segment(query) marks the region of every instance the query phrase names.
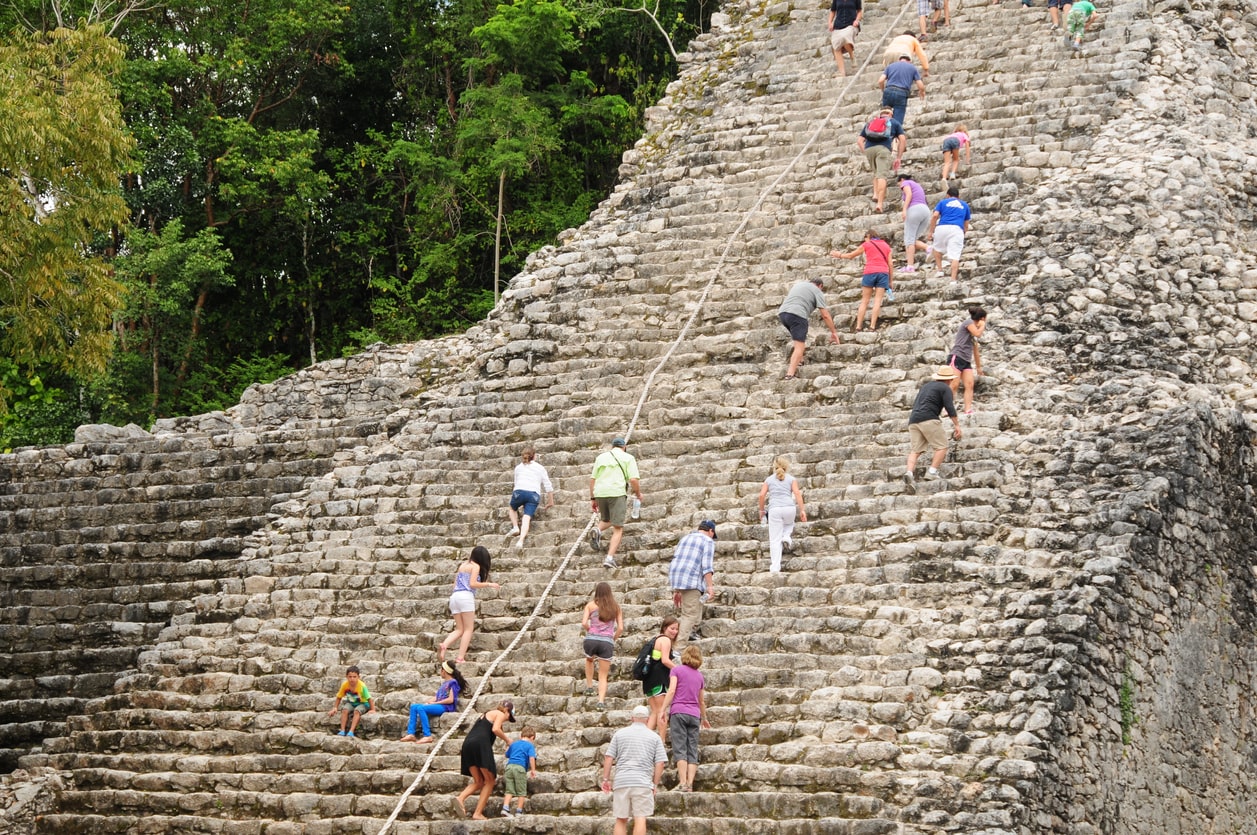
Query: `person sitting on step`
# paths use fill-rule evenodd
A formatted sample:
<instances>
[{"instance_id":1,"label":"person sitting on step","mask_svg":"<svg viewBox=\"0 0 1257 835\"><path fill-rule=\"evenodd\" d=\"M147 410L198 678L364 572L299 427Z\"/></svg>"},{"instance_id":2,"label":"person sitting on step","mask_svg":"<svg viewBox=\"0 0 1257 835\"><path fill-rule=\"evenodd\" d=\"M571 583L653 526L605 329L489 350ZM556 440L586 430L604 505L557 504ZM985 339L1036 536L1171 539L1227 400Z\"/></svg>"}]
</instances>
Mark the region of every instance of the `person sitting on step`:
<instances>
[{"instance_id":1,"label":"person sitting on step","mask_svg":"<svg viewBox=\"0 0 1257 835\"><path fill-rule=\"evenodd\" d=\"M408 742L427 743L432 741L430 719L458 710L458 700L460 693L467 689L468 684L453 662L447 660L441 662L439 670L443 680L436 692L432 703L414 703L409 706L408 726L405 734L399 741ZM415 735L417 723L421 728L423 737L417 739Z\"/></svg>"}]
</instances>

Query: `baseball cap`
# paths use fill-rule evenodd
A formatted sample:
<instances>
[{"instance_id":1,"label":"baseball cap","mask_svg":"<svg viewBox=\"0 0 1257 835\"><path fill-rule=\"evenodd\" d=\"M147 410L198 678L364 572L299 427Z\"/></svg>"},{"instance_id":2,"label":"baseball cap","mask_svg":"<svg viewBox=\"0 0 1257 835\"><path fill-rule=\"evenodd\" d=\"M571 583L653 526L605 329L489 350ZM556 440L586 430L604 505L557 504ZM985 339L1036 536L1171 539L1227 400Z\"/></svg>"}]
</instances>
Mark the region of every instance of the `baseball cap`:
<instances>
[{"instance_id":1,"label":"baseball cap","mask_svg":"<svg viewBox=\"0 0 1257 835\"><path fill-rule=\"evenodd\" d=\"M639 705L634 707L631 714L633 719L648 719L650 715L650 708L645 705Z\"/></svg>"},{"instance_id":2,"label":"baseball cap","mask_svg":"<svg viewBox=\"0 0 1257 835\"><path fill-rule=\"evenodd\" d=\"M625 447L627 443L626 439L622 437L616 437L612 442L612 447Z\"/></svg>"},{"instance_id":3,"label":"baseball cap","mask_svg":"<svg viewBox=\"0 0 1257 835\"><path fill-rule=\"evenodd\" d=\"M698 524L698 530L711 531L713 539L717 539L715 522L712 520L704 520Z\"/></svg>"}]
</instances>

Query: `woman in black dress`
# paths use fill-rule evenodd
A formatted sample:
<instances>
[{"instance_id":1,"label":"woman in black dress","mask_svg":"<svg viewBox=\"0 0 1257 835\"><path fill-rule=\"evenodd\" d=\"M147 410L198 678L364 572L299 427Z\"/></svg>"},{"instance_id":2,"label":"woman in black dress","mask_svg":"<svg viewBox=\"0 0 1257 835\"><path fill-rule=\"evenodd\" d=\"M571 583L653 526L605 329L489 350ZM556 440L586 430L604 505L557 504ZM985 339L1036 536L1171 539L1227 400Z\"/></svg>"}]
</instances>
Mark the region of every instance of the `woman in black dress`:
<instances>
[{"instance_id":1,"label":"woman in black dress","mask_svg":"<svg viewBox=\"0 0 1257 835\"><path fill-rule=\"evenodd\" d=\"M493 791L496 780L496 763L493 748L495 736L501 739L509 746L512 740L501 728L506 721L515 721L512 701L504 700L477 719L464 741L461 750L461 772L472 780L453 802L455 812L461 817L466 817L465 800L476 791L481 792L472 819L485 821L484 810Z\"/></svg>"}]
</instances>

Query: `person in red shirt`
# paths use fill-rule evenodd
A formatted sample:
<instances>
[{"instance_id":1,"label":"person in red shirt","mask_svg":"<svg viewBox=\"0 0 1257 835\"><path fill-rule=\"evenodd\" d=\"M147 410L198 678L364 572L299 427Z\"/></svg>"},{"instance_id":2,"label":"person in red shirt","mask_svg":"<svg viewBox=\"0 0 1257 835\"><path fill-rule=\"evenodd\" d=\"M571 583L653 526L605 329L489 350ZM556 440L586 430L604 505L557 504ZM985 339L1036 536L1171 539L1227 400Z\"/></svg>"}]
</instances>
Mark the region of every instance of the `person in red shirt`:
<instances>
[{"instance_id":1,"label":"person in red shirt","mask_svg":"<svg viewBox=\"0 0 1257 835\"><path fill-rule=\"evenodd\" d=\"M891 277L893 270L890 245L877 234L876 230L870 229L866 231L863 242L850 252L840 253L835 250L830 253L832 258L851 259L864 255L865 264L861 283L863 290L853 329L857 333L862 331L865 316L871 299L873 303L869 329L876 330L881 306L884 298L889 291L893 300Z\"/></svg>"}]
</instances>

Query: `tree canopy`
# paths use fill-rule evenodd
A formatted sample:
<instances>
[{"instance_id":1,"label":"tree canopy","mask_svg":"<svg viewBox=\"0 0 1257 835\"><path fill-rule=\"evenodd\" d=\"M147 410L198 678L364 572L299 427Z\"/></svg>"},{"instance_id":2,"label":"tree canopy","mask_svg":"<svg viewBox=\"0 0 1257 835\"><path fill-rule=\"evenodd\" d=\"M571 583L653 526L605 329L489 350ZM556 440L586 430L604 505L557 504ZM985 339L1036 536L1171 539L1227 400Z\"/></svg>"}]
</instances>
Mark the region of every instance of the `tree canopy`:
<instances>
[{"instance_id":1,"label":"tree canopy","mask_svg":"<svg viewBox=\"0 0 1257 835\"><path fill-rule=\"evenodd\" d=\"M339 0L228 0L215 4L177 0L120 8L84 1L75 19L65 1L17 0L0 19L14 30L0 48L0 170L5 174L0 269L23 279L0 290L0 388L7 368L23 369L9 391L49 399L61 395L98 420L133 421L230 405L246 384L379 341L410 341L461 329L488 313L500 283L520 268L527 253L583 221L612 186L621 153L638 137L644 109L655 102L677 69L672 49L706 27L709 9L688 0L616 3L605 0L426 0L349 5Z\"/></svg>"}]
</instances>

